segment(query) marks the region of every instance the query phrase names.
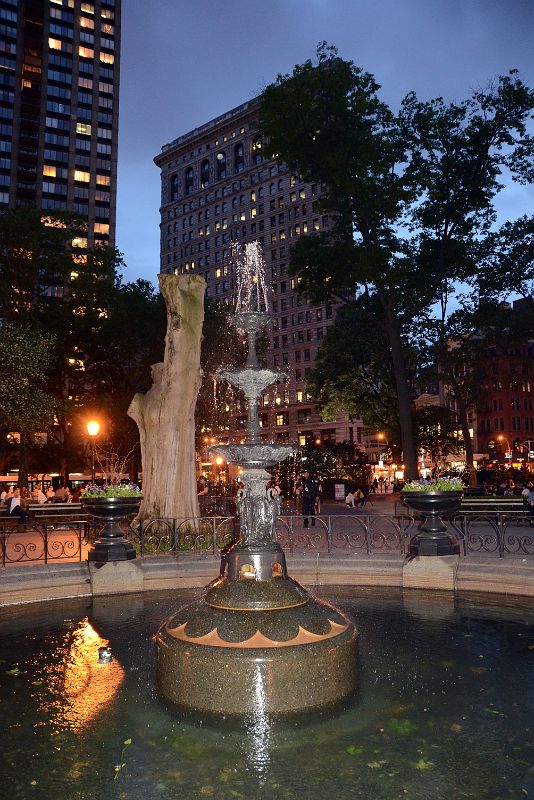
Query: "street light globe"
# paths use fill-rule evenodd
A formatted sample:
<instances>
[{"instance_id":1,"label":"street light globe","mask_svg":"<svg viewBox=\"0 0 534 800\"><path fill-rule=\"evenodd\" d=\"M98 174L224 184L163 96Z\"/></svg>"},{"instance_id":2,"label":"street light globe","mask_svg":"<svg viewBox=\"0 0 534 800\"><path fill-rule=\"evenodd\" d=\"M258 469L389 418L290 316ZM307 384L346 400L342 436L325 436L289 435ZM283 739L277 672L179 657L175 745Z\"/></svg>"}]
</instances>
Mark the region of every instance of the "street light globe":
<instances>
[{"instance_id":1,"label":"street light globe","mask_svg":"<svg viewBox=\"0 0 534 800\"><path fill-rule=\"evenodd\" d=\"M222 464L224 460L222 457L218 456L217 456L215 460L215 462L218 466L222 465Z\"/></svg>"},{"instance_id":2,"label":"street light globe","mask_svg":"<svg viewBox=\"0 0 534 800\"><path fill-rule=\"evenodd\" d=\"M100 428L99 422L95 420L88 421L86 426L89 436L93 437L97 436Z\"/></svg>"}]
</instances>

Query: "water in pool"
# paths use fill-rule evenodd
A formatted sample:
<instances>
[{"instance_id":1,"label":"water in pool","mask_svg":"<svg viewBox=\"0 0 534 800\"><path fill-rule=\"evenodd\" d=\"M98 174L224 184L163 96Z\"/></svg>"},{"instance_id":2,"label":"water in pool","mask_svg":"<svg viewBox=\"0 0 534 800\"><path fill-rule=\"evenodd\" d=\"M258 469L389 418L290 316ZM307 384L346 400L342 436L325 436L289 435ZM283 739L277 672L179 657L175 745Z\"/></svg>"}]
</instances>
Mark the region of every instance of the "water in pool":
<instances>
[{"instance_id":1,"label":"water in pool","mask_svg":"<svg viewBox=\"0 0 534 800\"><path fill-rule=\"evenodd\" d=\"M330 718L301 719L272 724L258 716L241 728L228 721L215 725L184 718L158 698L154 684L154 634L162 621L197 594L182 592L72 601L0 610L0 740L2 763L1 800L141 800L261 798L344 800L348 798L446 800L465 798L481 800L534 797L534 606L488 605L488 601L431 594L338 589L319 592L353 617L359 631L360 675L358 693L350 707ZM113 651L112 665L97 665L98 647L110 641Z\"/></svg>"}]
</instances>

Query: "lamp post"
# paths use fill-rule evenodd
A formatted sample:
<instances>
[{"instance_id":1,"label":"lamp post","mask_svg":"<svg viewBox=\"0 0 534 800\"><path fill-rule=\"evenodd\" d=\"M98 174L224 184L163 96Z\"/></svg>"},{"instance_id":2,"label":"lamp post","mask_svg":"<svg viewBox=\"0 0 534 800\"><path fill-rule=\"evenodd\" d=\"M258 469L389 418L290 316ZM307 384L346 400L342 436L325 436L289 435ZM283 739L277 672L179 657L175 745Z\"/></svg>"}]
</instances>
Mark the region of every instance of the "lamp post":
<instances>
[{"instance_id":1,"label":"lamp post","mask_svg":"<svg viewBox=\"0 0 534 800\"><path fill-rule=\"evenodd\" d=\"M522 445L523 449L525 449L527 453L527 462L530 462L534 457L534 440L525 440Z\"/></svg>"},{"instance_id":2,"label":"lamp post","mask_svg":"<svg viewBox=\"0 0 534 800\"><path fill-rule=\"evenodd\" d=\"M497 438L500 442L505 443L505 445L507 449L505 453L505 459L506 458L512 459L513 453L509 440L504 436L502 434L497 436ZM510 455L506 455L507 453Z\"/></svg>"},{"instance_id":3,"label":"lamp post","mask_svg":"<svg viewBox=\"0 0 534 800\"><path fill-rule=\"evenodd\" d=\"M96 437L99 433L100 425L98 421L94 420L89 420L87 423L86 428L89 436L91 440L92 450L91 481L93 485L95 482L95 443Z\"/></svg>"}]
</instances>

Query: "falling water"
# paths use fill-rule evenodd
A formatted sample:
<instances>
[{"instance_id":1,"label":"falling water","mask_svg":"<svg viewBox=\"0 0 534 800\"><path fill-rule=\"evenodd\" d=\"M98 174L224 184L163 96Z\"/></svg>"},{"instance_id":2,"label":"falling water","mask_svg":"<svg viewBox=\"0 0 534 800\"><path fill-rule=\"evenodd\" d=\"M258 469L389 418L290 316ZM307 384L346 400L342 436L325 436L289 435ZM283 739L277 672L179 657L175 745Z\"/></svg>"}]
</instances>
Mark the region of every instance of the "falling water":
<instances>
[{"instance_id":1,"label":"falling water","mask_svg":"<svg viewBox=\"0 0 534 800\"><path fill-rule=\"evenodd\" d=\"M261 247L258 241L254 241L243 246L238 243L233 243L231 251L231 260L236 275L237 285L236 312L269 312L269 305L268 292L265 279L265 267Z\"/></svg>"}]
</instances>

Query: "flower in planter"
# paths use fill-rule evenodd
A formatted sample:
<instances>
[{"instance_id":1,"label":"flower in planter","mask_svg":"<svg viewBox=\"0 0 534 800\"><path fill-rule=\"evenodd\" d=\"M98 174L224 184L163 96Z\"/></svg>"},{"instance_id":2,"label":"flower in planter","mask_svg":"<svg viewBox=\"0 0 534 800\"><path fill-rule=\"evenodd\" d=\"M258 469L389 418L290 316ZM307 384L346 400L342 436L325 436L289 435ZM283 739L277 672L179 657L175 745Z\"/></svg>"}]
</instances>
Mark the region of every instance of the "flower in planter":
<instances>
[{"instance_id":1,"label":"flower in planter","mask_svg":"<svg viewBox=\"0 0 534 800\"><path fill-rule=\"evenodd\" d=\"M89 484L81 495L82 498L92 499L105 498L133 498L141 496L141 488L136 484L131 482L127 484L107 484L99 485Z\"/></svg>"},{"instance_id":2,"label":"flower in planter","mask_svg":"<svg viewBox=\"0 0 534 800\"><path fill-rule=\"evenodd\" d=\"M454 492L462 492L465 487L463 481L459 478L438 478L429 482L425 481L412 481L403 485L402 493L418 492L427 493Z\"/></svg>"}]
</instances>

